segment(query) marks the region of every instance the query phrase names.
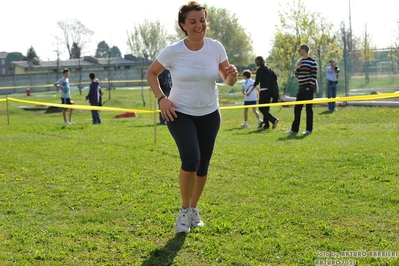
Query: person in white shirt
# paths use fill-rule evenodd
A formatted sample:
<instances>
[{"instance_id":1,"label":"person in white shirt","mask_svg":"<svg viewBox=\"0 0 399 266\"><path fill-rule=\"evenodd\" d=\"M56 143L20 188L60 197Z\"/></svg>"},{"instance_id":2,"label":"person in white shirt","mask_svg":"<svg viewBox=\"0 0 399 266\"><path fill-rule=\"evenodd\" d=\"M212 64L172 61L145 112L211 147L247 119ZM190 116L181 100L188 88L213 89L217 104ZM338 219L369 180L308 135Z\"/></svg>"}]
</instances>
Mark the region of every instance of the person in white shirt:
<instances>
[{"instance_id":1,"label":"person in white shirt","mask_svg":"<svg viewBox=\"0 0 399 266\"><path fill-rule=\"evenodd\" d=\"M201 5L195 1L191 1L180 7L178 14L178 25L185 34L185 38L165 47L147 70L147 81L158 100L162 117L167 121L167 126L177 145L180 155L181 163L179 179L182 203L176 223L176 231L188 233L192 227L200 227L204 225L199 215L197 205L205 185L208 175L208 170L221 120L219 108L218 93L216 82L220 74L225 83L232 87L235 83L238 75L237 68L229 63L225 49L219 41L205 37L207 26L207 10ZM173 88L170 93L169 97L163 94L157 76L166 68L170 70L173 83Z\"/></svg>"},{"instance_id":2,"label":"person in white shirt","mask_svg":"<svg viewBox=\"0 0 399 266\"><path fill-rule=\"evenodd\" d=\"M258 99L259 89L255 90L250 90L253 88L254 80L251 79L251 71L249 70L244 70L242 74L244 78L245 81L242 85L242 92L244 95L244 105L256 105ZM240 125L243 129L248 127L248 109L250 108L244 108L244 123ZM261 119L256 107L252 107L252 110L258 121L258 125L263 123L263 120Z\"/></svg>"},{"instance_id":3,"label":"person in white shirt","mask_svg":"<svg viewBox=\"0 0 399 266\"><path fill-rule=\"evenodd\" d=\"M54 86L61 89L61 103L64 104L70 104L74 103L71 100L71 95L69 83L69 76L70 70L66 67L63 71L63 77L56 82L55 81ZM68 125L75 124L71 119L72 119L72 115L73 109L69 107L69 115L67 120L66 113L67 108L63 108L62 111L63 116L64 120L64 123Z\"/></svg>"}]
</instances>

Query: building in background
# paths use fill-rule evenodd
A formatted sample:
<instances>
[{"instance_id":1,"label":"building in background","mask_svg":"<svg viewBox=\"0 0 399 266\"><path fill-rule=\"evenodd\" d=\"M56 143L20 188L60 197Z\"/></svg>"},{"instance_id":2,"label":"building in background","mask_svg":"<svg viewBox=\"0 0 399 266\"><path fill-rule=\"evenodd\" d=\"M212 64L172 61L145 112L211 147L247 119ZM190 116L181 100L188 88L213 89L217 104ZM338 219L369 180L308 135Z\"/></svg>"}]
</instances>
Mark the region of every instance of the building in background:
<instances>
[{"instance_id":1,"label":"building in background","mask_svg":"<svg viewBox=\"0 0 399 266\"><path fill-rule=\"evenodd\" d=\"M89 73L94 72L98 78L103 88L127 87L132 86L143 86L147 84L145 76L147 70L152 61L144 58L140 58L129 54L123 57L99 58L91 56L85 56L80 59L61 60L49 61L42 61L37 58L29 61L15 60L8 65L6 58L10 55L6 53L0 53L0 63L4 62L4 68L1 64L0 74L4 70L5 73L0 80L0 94L7 94L21 92L28 88L33 92L52 90L54 89L53 83L59 79L60 74L64 68L70 69L71 76L70 81L71 86L75 86L81 89L89 82L88 77ZM17 58L14 54L14 58Z\"/></svg>"}]
</instances>

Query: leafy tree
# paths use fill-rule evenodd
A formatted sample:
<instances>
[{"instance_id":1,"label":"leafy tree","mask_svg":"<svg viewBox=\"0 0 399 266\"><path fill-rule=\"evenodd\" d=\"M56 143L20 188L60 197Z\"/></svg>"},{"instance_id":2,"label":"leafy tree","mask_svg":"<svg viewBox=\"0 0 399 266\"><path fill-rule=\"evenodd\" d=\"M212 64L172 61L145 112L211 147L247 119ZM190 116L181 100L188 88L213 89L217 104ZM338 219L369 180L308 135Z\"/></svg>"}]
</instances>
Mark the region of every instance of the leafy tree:
<instances>
[{"instance_id":1,"label":"leafy tree","mask_svg":"<svg viewBox=\"0 0 399 266\"><path fill-rule=\"evenodd\" d=\"M127 32L128 37L127 44L129 50L131 54L138 57L142 57L153 61L156 57L166 45L174 41L175 37L169 34L168 33L166 28L159 20L152 22L144 19L143 23L134 26L133 30L131 32Z\"/></svg>"},{"instance_id":2,"label":"leafy tree","mask_svg":"<svg viewBox=\"0 0 399 266\"><path fill-rule=\"evenodd\" d=\"M19 61L24 60L25 56L21 55L23 54L19 52L11 52L10 54L9 52L5 60L5 64L6 66L10 66L11 62L14 61Z\"/></svg>"},{"instance_id":3,"label":"leafy tree","mask_svg":"<svg viewBox=\"0 0 399 266\"><path fill-rule=\"evenodd\" d=\"M250 36L248 36L245 29L239 24L238 19L235 14L233 14L224 8L209 7L204 5L208 12L208 25L207 36L220 41L224 46L229 59L229 62L238 66L246 66L254 61L255 56L254 55L252 43Z\"/></svg>"},{"instance_id":4,"label":"leafy tree","mask_svg":"<svg viewBox=\"0 0 399 266\"><path fill-rule=\"evenodd\" d=\"M63 42L66 47L69 54L70 59L76 58L76 53L79 49L79 55L83 52L86 45L90 39L94 32L89 29L77 19L70 19L66 20L57 22L58 27L62 30L63 36ZM76 44L74 52L72 50L73 48L73 44ZM75 56L74 54L75 51Z\"/></svg>"},{"instance_id":5,"label":"leafy tree","mask_svg":"<svg viewBox=\"0 0 399 266\"><path fill-rule=\"evenodd\" d=\"M109 50L110 50L109 46L105 41L101 41L97 46L96 52L95 55L96 58L107 58L109 54Z\"/></svg>"},{"instance_id":6,"label":"leafy tree","mask_svg":"<svg viewBox=\"0 0 399 266\"><path fill-rule=\"evenodd\" d=\"M34 48L32 47L34 46L30 46L30 47L27 51L27 52L26 56L23 56L23 60L26 61L33 61L33 59L38 58L38 57Z\"/></svg>"},{"instance_id":7,"label":"leafy tree","mask_svg":"<svg viewBox=\"0 0 399 266\"><path fill-rule=\"evenodd\" d=\"M101 41L98 45L96 50L95 57L100 58L105 58L112 57L121 58L122 56L120 50L117 46L113 46L111 49L109 46L105 41Z\"/></svg>"},{"instance_id":8,"label":"leafy tree","mask_svg":"<svg viewBox=\"0 0 399 266\"><path fill-rule=\"evenodd\" d=\"M111 57L119 58L123 57L122 56L120 49L116 46L114 46L110 49Z\"/></svg>"},{"instance_id":9,"label":"leafy tree","mask_svg":"<svg viewBox=\"0 0 399 266\"><path fill-rule=\"evenodd\" d=\"M302 2L296 0L282 11L279 11L280 23L277 27L277 32L275 36L274 44L270 56L267 61L276 71L279 74L280 88L285 88L285 93L293 95L297 90L297 81L294 75L296 63L299 58L297 50L300 45L304 43L308 44L310 48L310 54L318 63L318 82L320 87L325 87L325 79L324 70L328 63L328 59L335 58L336 62L342 58L342 49L339 44L338 38L332 33L332 24L328 22L318 13L310 13ZM321 89L318 94L322 93Z\"/></svg>"},{"instance_id":10,"label":"leafy tree","mask_svg":"<svg viewBox=\"0 0 399 266\"><path fill-rule=\"evenodd\" d=\"M81 47L79 47L77 43L74 42L72 46L70 55L70 59L80 59L81 57Z\"/></svg>"}]
</instances>

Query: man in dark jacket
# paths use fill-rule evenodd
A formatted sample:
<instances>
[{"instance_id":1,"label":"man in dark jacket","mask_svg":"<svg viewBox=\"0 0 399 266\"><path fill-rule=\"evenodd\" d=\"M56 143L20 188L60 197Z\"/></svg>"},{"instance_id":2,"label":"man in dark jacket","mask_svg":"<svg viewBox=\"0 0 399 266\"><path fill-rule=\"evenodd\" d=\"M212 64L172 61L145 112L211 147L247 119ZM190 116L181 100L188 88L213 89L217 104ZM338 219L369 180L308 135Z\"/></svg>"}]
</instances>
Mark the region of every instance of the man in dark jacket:
<instances>
[{"instance_id":1,"label":"man in dark jacket","mask_svg":"<svg viewBox=\"0 0 399 266\"><path fill-rule=\"evenodd\" d=\"M92 82L91 81L89 92L87 96L86 95L86 100L89 100L90 105L93 106L99 106L100 104L100 100L101 94L98 79L97 80L94 73L90 73L89 76ZM93 120L93 124L101 124L102 122L99 114L99 110L91 110Z\"/></svg>"}]
</instances>

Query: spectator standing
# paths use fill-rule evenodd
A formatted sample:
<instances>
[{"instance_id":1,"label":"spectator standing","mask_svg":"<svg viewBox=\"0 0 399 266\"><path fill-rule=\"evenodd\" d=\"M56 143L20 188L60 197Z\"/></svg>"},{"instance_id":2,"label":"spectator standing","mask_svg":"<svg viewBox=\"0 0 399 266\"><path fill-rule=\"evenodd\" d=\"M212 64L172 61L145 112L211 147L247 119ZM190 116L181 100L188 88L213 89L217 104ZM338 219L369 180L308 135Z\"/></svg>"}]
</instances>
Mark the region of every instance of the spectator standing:
<instances>
[{"instance_id":1,"label":"spectator standing","mask_svg":"<svg viewBox=\"0 0 399 266\"><path fill-rule=\"evenodd\" d=\"M308 55L309 51L308 45L302 44L299 48L298 52L300 56L300 58L297 63L297 68L295 74L298 80L299 86L298 92L296 96L296 101L300 101L313 100L313 96L316 91L317 87L317 63L313 58ZM300 124L301 115L303 104L298 104L294 106L294 120L290 130L283 133L290 134L297 134L299 130ZM308 135L312 133L313 127L313 104L306 104L306 129L303 133L303 135Z\"/></svg>"},{"instance_id":2,"label":"spectator standing","mask_svg":"<svg viewBox=\"0 0 399 266\"><path fill-rule=\"evenodd\" d=\"M87 96L86 95L86 100L89 100L90 105L93 106L100 106L101 104L101 90L99 84L98 79L96 79L95 73L91 73L90 72L89 77L92 82L91 81L89 92ZM92 123L95 124L101 124L102 122L101 118L100 117L99 110L91 110L92 118Z\"/></svg>"},{"instance_id":3,"label":"spectator standing","mask_svg":"<svg viewBox=\"0 0 399 266\"><path fill-rule=\"evenodd\" d=\"M71 105L72 103L71 99L71 95L69 83L69 77L70 71L67 67L63 71L63 77L53 84L58 88L61 89L61 103ZM66 111L68 108L63 108L62 111L63 116L64 120L64 123L68 125L75 124L71 119L72 119L72 115L73 109L69 107L69 113L68 120L66 116Z\"/></svg>"},{"instance_id":4,"label":"spectator standing","mask_svg":"<svg viewBox=\"0 0 399 266\"><path fill-rule=\"evenodd\" d=\"M338 77L339 69L333 59L329 61L330 65L326 68L327 88L327 98L336 98L337 90ZM333 102L328 102L328 109L331 113L332 112L336 111L335 107L336 105L335 101Z\"/></svg>"}]
</instances>

